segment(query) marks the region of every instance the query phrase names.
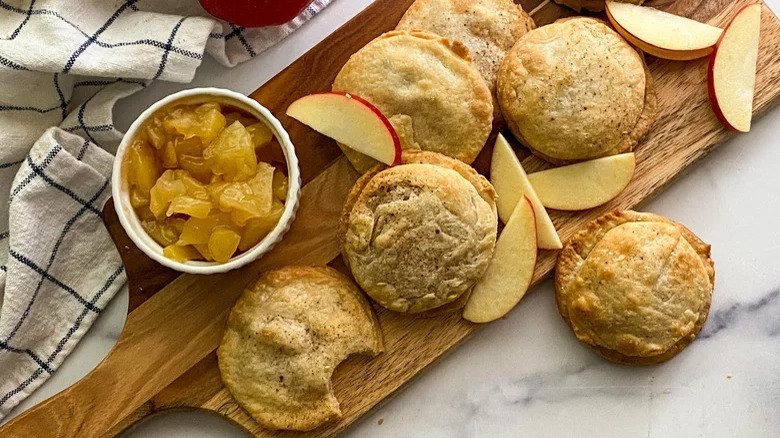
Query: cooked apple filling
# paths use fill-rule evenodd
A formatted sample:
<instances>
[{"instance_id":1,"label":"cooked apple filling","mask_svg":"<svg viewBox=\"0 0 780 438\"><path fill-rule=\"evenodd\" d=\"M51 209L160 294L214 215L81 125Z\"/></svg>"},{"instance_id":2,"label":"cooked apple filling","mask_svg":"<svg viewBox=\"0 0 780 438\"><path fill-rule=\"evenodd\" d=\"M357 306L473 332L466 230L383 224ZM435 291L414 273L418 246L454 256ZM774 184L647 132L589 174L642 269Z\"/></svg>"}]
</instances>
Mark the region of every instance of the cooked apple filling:
<instances>
[{"instance_id":1,"label":"cooked apple filling","mask_svg":"<svg viewBox=\"0 0 780 438\"><path fill-rule=\"evenodd\" d=\"M197 105L178 105L160 110L148 120L133 140L123 163L131 202L146 232L163 247L165 256L178 261L199 260L226 262L239 252L245 251L257 244L276 226L282 214L287 193L287 179L283 165L276 167L269 162L282 155L272 133L264 123L232 108L221 107L216 101Z\"/></svg>"}]
</instances>

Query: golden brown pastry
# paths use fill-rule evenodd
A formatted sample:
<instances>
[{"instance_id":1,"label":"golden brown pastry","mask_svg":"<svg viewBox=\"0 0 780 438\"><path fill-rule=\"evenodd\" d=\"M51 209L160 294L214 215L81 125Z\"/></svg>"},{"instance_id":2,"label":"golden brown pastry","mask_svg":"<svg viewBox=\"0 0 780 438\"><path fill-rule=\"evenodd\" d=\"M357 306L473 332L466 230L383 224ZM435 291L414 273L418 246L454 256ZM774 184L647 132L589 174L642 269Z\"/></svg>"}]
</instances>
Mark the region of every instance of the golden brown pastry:
<instances>
[{"instance_id":1,"label":"golden brown pastry","mask_svg":"<svg viewBox=\"0 0 780 438\"><path fill-rule=\"evenodd\" d=\"M556 164L585 160L630 151L648 131L655 118L655 95L652 78L641 57L626 41L601 21L584 17L573 17L533 30L522 37L506 56L499 71L497 87L498 99L509 127L515 136L538 156Z\"/></svg>"},{"instance_id":2,"label":"golden brown pastry","mask_svg":"<svg viewBox=\"0 0 780 438\"><path fill-rule=\"evenodd\" d=\"M454 41L459 41L467 47L473 59L474 65L484 78L493 96L494 121L502 118L495 96L496 75L500 64L506 53L523 34L536 27L532 18L517 4L511 0L416 0L401 19L397 27L400 30L424 30L440 35Z\"/></svg>"},{"instance_id":3,"label":"golden brown pastry","mask_svg":"<svg viewBox=\"0 0 780 438\"><path fill-rule=\"evenodd\" d=\"M371 306L354 283L342 274L328 267L291 266L268 272L246 290L232 309L225 334L217 352L222 380L237 402L263 427L273 429L310 430L341 417L338 400L334 396L330 378L336 366L348 356L355 353L375 355L383 350L382 333Z\"/></svg>"},{"instance_id":4,"label":"golden brown pastry","mask_svg":"<svg viewBox=\"0 0 780 438\"><path fill-rule=\"evenodd\" d=\"M570 239L560 254L557 262L555 281L557 306L562 317L579 339L610 361L631 365L655 364L670 359L694 340L705 321L709 310L714 282L714 266L710 254L710 247L682 225L658 215L628 211L615 211L592 221Z\"/></svg>"},{"instance_id":5,"label":"golden brown pastry","mask_svg":"<svg viewBox=\"0 0 780 438\"><path fill-rule=\"evenodd\" d=\"M353 93L371 102L387 117L397 132L403 149L419 149L438 152L468 163L472 162L484 145L491 130L493 109L490 92L483 78L471 63L468 51L462 44L430 33L418 32L391 31L380 36L352 55L334 80L333 90ZM359 172L364 172L377 163L373 159L344 147L341 148Z\"/></svg>"},{"instance_id":6,"label":"golden brown pastry","mask_svg":"<svg viewBox=\"0 0 780 438\"><path fill-rule=\"evenodd\" d=\"M596 12L604 11L605 7L605 0L553 0L557 3L567 6L576 11L580 12L584 9ZM621 2L637 4L642 4L644 0L616 0Z\"/></svg>"},{"instance_id":7,"label":"golden brown pastry","mask_svg":"<svg viewBox=\"0 0 780 438\"><path fill-rule=\"evenodd\" d=\"M356 280L366 293L382 306L395 311L413 313L428 311L455 301L469 290L482 276L492 255L497 233L496 196L491 184L468 165L436 153L420 151L404 151L401 165L391 167L377 166L359 179L348 196L341 219L339 234L344 259Z\"/></svg>"}]
</instances>

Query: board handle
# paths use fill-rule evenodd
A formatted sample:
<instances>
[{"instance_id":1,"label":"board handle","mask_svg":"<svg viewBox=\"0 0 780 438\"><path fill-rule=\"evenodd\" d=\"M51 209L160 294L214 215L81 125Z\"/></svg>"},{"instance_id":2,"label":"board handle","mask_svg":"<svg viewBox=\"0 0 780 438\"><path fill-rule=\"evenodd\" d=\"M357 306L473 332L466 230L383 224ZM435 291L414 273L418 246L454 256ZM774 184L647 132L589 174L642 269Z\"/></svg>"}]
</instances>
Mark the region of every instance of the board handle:
<instances>
[{"instance_id":1,"label":"board handle","mask_svg":"<svg viewBox=\"0 0 780 438\"><path fill-rule=\"evenodd\" d=\"M199 277L184 275L142 304L132 313L115 347L95 369L72 386L48 399L12 420L0 429L1 437L20 437L57 436L86 438L103 436L118 423L130 415L160 391L213 351L219 341L228 309L245 285L239 283L247 279L237 276L221 279L229 288L223 295L211 293L210 289L194 287ZM178 349L171 349L170 345L178 345Z\"/></svg>"},{"instance_id":2,"label":"board handle","mask_svg":"<svg viewBox=\"0 0 780 438\"><path fill-rule=\"evenodd\" d=\"M106 403L123 403L127 414L131 413L137 406L132 393L126 390L146 379L139 368L151 365L138 360L140 350L138 324L129 319L128 324L123 330L116 345L98 366L76 383L13 419L0 429L0 437L62 436L100 437L124 416L117 410L100 409ZM170 270L163 270L133 245L118 220L114 207L113 201L110 197L103 209L103 220L119 252L127 272L130 294L129 312L133 311L150 298L166 284L175 279L179 274ZM127 367L134 362L138 367ZM142 275L152 271L155 275ZM145 392L139 390L136 396Z\"/></svg>"},{"instance_id":3,"label":"board handle","mask_svg":"<svg viewBox=\"0 0 780 438\"><path fill-rule=\"evenodd\" d=\"M105 411L97 407L107 401L95 395L105 392L113 392L115 388L105 386L126 385L132 384L123 381L123 375L117 372L121 366L121 358L111 352L98 367L72 386L30 409L12 420L0 429L0 436L18 438L41 436L81 437L86 438L103 436L103 432L112 427L117 417L101 415Z\"/></svg>"}]
</instances>

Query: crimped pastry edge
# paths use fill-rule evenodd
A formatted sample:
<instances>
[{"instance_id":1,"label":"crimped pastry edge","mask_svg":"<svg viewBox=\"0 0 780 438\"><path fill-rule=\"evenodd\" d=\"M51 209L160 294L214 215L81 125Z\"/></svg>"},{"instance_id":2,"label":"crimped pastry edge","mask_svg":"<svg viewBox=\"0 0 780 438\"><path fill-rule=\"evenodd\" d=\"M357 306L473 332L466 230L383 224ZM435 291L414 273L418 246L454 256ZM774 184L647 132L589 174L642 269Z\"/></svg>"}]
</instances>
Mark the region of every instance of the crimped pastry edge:
<instances>
[{"instance_id":1,"label":"crimped pastry edge","mask_svg":"<svg viewBox=\"0 0 780 438\"><path fill-rule=\"evenodd\" d=\"M707 272L710 282L710 292L702 306L702 311L692 331L662 353L656 355L642 356L629 356L608 348L578 339L606 359L613 362L626 365L648 365L657 364L668 360L675 356L692 342L701 330L707 318L709 312L714 285L714 262L711 257L711 246L703 241L695 234L683 225L670 219L651 213L638 212L631 210L615 210L599 217L586 224L566 242L558 257L555 270L555 276L556 306L560 315L569 328L574 332L574 327L569 316L568 309L562 299L562 291L566 285L564 281L568 274L577 269L578 261L587 258L587 253L583 257L581 244L592 234L597 233L603 235L611 229L628 222L661 222L673 225L679 229L682 235L700 257Z\"/></svg>"},{"instance_id":2,"label":"crimped pastry edge","mask_svg":"<svg viewBox=\"0 0 780 438\"><path fill-rule=\"evenodd\" d=\"M497 215L496 199L497 195L494 188L486 178L469 165L457 159L435 152L410 149L403 151L400 165L418 163L435 165L454 170L472 184L483 199L490 205L494 215ZM351 270L345 247L350 215L357 201L365 188L376 175L390 167L380 163L370 169L359 178L350 190L345 200L338 226L337 238L342 259L347 268ZM458 311L464 307L471 292L471 288L454 300L436 307L419 312L406 312L415 316L430 317L450 314Z\"/></svg>"}]
</instances>

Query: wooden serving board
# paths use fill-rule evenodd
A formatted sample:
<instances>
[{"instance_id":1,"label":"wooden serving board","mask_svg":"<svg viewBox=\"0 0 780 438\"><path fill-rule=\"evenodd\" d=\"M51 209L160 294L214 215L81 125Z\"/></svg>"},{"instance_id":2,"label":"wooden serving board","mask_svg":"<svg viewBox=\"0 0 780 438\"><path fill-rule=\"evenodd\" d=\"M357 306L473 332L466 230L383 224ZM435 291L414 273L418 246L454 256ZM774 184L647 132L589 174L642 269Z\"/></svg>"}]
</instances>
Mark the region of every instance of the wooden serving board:
<instances>
[{"instance_id":1,"label":"wooden serving board","mask_svg":"<svg viewBox=\"0 0 780 438\"><path fill-rule=\"evenodd\" d=\"M251 95L275 113L289 131L301 161L304 188L298 218L282 243L259 262L233 273L210 276L178 275L155 264L134 247L119 225L111 202L104 209L105 221L125 261L130 283L130 312L123 332L112 353L91 373L71 387L0 427L1 437L91 437L115 435L140 420L170 408L200 408L224 415L257 436L329 436L337 434L464 340L479 327L454 315L426 319L406 316L378 309L388 351L372 360L353 356L337 368L332 381L344 415L342 421L307 434L268 431L260 428L234 401L221 383L215 355L228 311L246 285L265 269L290 264L330 264L343 270L336 243L336 227L345 194L358 176L332 142L283 116L286 108L296 97L326 89L348 57L376 36L394 27L412 0L379 0ZM713 115L708 102L706 86L706 60L685 63L651 60L650 67L656 81L660 114L652 132L636 150L638 164L634 179L619 198L600 208L578 213L551 212L553 220L565 240L586 222L611 209L635 208L662 190L667 184L728 137ZM780 22L766 6L762 18L761 45L754 113L761 114L776 103L780 90ZM650 3L681 15L723 26L747 0L682 0ZM541 26L572 12L553 3L523 0L523 6ZM552 271L556 255L554 251L541 252L534 282L540 281ZM488 146L475 166L484 174L490 150ZM518 150L529 169L543 165L539 161Z\"/></svg>"}]
</instances>

